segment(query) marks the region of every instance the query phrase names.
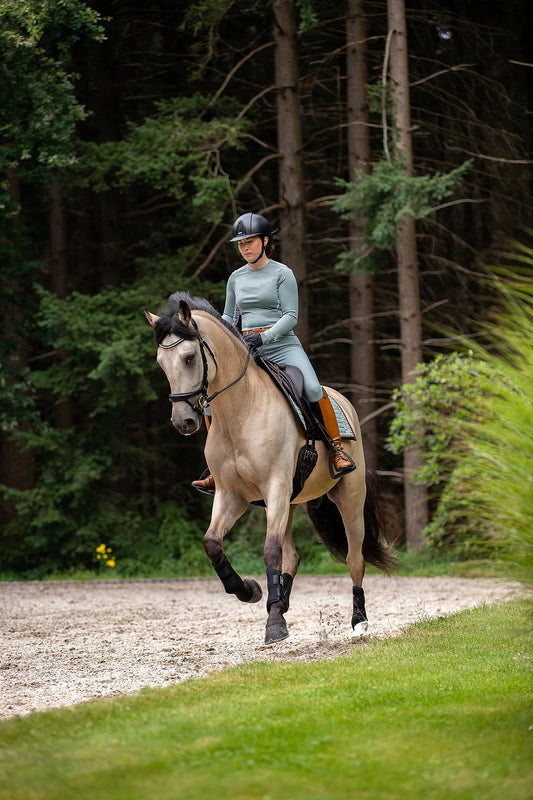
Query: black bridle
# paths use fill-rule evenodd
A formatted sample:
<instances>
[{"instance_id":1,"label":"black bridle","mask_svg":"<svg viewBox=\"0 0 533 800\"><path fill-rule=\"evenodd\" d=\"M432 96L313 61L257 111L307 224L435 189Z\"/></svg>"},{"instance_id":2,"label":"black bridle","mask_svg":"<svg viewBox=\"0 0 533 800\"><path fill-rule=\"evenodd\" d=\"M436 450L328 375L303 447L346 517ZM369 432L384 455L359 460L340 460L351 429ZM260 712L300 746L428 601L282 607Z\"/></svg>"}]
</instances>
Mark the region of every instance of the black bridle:
<instances>
[{"instance_id":1,"label":"black bridle","mask_svg":"<svg viewBox=\"0 0 533 800\"><path fill-rule=\"evenodd\" d=\"M210 395L207 394L208 388L208 368L207 359L205 351L206 349L218 370L218 365L215 357L208 343L200 336L198 339L202 360L203 368L203 373L200 386L193 390L188 392L178 393L170 393L169 398L172 403L179 402L184 402L188 404L193 411L199 415L203 414L205 408L212 400L242 379L246 372L249 364L251 354L248 350L246 361L243 370L237 378L226 386ZM167 350L176 347L186 340L183 337L168 345L160 344L159 346ZM196 403L191 402L191 398L198 396ZM191 324L197 329L195 321L191 319Z\"/></svg>"}]
</instances>

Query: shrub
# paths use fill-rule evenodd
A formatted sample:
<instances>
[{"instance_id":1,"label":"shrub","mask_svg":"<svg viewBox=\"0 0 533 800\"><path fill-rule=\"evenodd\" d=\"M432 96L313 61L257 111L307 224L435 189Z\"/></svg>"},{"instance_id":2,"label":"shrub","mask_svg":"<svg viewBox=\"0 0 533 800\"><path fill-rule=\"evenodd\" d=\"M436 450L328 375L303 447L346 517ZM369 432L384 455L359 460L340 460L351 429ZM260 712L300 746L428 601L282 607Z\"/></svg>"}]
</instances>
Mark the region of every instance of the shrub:
<instances>
[{"instance_id":1,"label":"shrub","mask_svg":"<svg viewBox=\"0 0 533 800\"><path fill-rule=\"evenodd\" d=\"M422 448L424 462L415 479L434 488L435 512L424 532L432 545L442 548L454 546L466 555L488 554L508 559L525 568L531 567L533 548L530 511L533 507L533 314L533 251L518 244L521 262L529 264L526 269L504 269L494 280L502 295L502 307L487 331L485 345L472 345L469 352L439 356L429 364L419 366L417 380L395 392L396 414L390 429L387 447L398 454L416 443Z\"/></svg>"}]
</instances>

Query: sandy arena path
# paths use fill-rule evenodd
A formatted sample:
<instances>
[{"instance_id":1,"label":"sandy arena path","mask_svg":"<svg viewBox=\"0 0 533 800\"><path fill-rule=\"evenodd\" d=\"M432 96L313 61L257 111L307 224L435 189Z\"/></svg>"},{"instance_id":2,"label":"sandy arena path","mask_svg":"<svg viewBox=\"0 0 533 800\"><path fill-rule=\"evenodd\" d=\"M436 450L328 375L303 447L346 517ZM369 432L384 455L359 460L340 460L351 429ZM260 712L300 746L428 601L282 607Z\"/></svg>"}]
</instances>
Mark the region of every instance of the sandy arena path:
<instances>
[{"instance_id":1,"label":"sandy arena path","mask_svg":"<svg viewBox=\"0 0 533 800\"><path fill-rule=\"evenodd\" d=\"M144 687L164 686L239 664L255 661L312 660L347 653L359 644L350 638L351 584L348 577L304 576L296 578L287 619L291 638L270 648L263 645L266 616L264 599L255 605L244 604L225 594L217 578L152 581L116 581L0 583L0 719L73 704L95 698L136 692ZM525 593L521 584L484 579L387 577L370 575L364 580L371 637L397 636L405 626L422 619L438 617L483 604L505 602ZM265 593L265 579L258 579Z\"/></svg>"}]
</instances>

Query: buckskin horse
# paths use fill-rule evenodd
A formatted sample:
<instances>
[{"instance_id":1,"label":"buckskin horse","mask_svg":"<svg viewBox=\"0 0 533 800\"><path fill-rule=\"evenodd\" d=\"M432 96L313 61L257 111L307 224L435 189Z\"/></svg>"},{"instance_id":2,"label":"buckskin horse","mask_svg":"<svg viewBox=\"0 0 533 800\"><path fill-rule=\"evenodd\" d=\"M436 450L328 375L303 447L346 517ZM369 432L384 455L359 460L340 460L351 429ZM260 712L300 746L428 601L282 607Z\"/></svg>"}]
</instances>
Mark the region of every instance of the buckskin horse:
<instances>
[{"instance_id":1,"label":"buckskin horse","mask_svg":"<svg viewBox=\"0 0 533 800\"><path fill-rule=\"evenodd\" d=\"M332 477L328 461L328 447L322 442L316 442L317 461L298 494L293 497L293 482L300 452L307 439L303 425L285 397L269 375L255 363L236 328L226 323L208 301L178 292L170 296L167 307L159 317L145 310L145 316L154 331L158 362L170 382L171 422L180 434L188 436L197 432L202 425L205 407L209 405L212 415L205 446L205 457L216 484L210 523L203 540L204 549L227 592L244 602L258 602L263 592L256 580L239 576L224 554L223 539L251 503L263 503L266 509L266 536L263 553L268 591L265 643L270 645L289 636L284 614L288 611L291 589L300 561L293 539L291 521L295 507L304 505L323 543L335 559L346 563L353 585L352 633L356 636L364 635L368 627L363 586L365 561L388 573L395 562L382 539L382 528L374 481L365 466L359 423L354 407L339 393L326 387L327 392L342 410L354 435L342 444L356 465L356 470L340 478Z\"/></svg>"}]
</instances>

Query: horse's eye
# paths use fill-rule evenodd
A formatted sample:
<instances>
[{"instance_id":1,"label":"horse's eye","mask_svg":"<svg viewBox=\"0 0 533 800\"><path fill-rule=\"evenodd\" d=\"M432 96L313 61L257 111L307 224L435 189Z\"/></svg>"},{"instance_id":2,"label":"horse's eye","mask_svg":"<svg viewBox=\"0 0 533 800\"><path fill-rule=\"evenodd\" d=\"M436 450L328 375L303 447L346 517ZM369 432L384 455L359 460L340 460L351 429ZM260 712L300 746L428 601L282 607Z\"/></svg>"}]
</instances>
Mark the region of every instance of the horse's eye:
<instances>
[{"instance_id":1,"label":"horse's eye","mask_svg":"<svg viewBox=\"0 0 533 800\"><path fill-rule=\"evenodd\" d=\"M185 364L188 366L192 364L195 358L195 356L194 354L190 354L185 357Z\"/></svg>"}]
</instances>

